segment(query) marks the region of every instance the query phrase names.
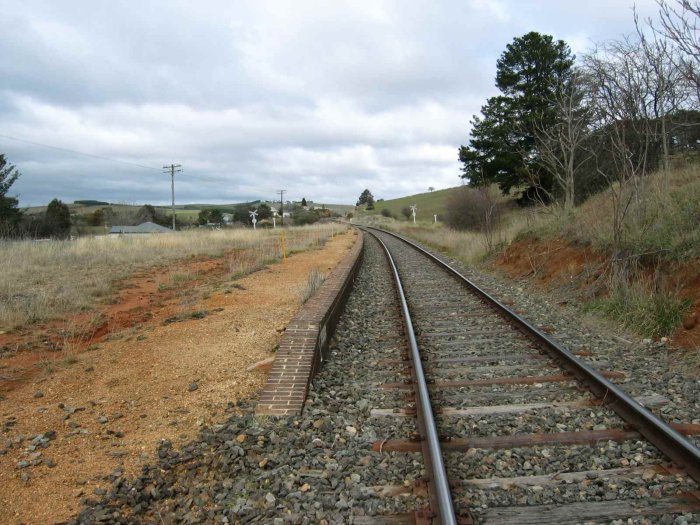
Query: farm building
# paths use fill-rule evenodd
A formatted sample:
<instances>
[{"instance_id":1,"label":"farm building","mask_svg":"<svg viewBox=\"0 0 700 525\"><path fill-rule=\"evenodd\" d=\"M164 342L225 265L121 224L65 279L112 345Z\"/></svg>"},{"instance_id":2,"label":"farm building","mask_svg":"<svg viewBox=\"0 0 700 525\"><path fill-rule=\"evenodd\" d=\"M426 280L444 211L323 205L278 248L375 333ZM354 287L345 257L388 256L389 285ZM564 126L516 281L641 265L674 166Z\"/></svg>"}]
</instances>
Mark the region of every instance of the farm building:
<instances>
[{"instance_id":1,"label":"farm building","mask_svg":"<svg viewBox=\"0 0 700 525\"><path fill-rule=\"evenodd\" d=\"M151 222L145 222L136 226L112 226L109 235L135 234L148 234L173 233L170 229Z\"/></svg>"}]
</instances>

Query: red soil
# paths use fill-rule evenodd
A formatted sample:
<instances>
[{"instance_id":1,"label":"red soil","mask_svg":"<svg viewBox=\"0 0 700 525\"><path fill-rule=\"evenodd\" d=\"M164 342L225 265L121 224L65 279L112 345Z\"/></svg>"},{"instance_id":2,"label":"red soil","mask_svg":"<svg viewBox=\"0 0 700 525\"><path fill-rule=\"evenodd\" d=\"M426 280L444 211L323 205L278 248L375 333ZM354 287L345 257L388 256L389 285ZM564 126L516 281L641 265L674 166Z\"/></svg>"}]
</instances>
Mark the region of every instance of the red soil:
<instances>
[{"instance_id":1,"label":"red soil","mask_svg":"<svg viewBox=\"0 0 700 525\"><path fill-rule=\"evenodd\" d=\"M166 268L154 267L135 274L115 285L117 290L110 304L99 305L93 310L70 315L61 319L0 335L0 355L3 364L0 376L0 392L6 392L24 384L53 361L60 361L80 353L91 346L107 339L110 334L145 324L157 325L179 312L179 298L189 290L202 285L202 281L226 275L225 258L200 258L169 264ZM174 283L158 276L171 276L177 273L193 277Z\"/></svg>"},{"instance_id":2,"label":"red soil","mask_svg":"<svg viewBox=\"0 0 700 525\"><path fill-rule=\"evenodd\" d=\"M581 289L592 284L604 274L606 259L604 255L588 247L576 246L569 244L562 240L540 240L528 238L513 243L496 261L496 267L512 278L522 279L526 278L544 288L551 289L572 284ZM669 290L677 291L679 296L690 301L692 305L691 311L684 320L683 326L671 338L674 346L695 349L700 348L700 261L693 261L685 264L668 263L659 269L664 287ZM649 277L654 273L649 271Z\"/></svg>"}]
</instances>

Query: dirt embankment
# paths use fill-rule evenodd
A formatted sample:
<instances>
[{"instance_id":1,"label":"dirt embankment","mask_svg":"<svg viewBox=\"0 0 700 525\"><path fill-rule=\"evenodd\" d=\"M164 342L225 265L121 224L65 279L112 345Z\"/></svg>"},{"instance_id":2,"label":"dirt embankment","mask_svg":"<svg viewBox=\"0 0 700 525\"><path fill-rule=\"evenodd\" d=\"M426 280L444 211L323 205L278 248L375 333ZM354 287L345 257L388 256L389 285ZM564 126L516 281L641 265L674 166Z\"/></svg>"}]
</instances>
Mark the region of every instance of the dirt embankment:
<instances>
[{"instance_id":1,"label":"dirt embankment","mask_svg":"<svg viewBox=\"0 0 700 525\"><path fill-rule=\"evenodd\" d=\"M510 277L517 279L525 279L547 290L564 292L567 298L577 295L581 298L598 294L605 293L606 256L588 247L575 246L560 240L543 240L528 238L515 241L495 260L495 267ZM649 279L653 275L656 281L661 283L664 289L678 293L679 297L689 300L692 304L691 312L685 317L683 325L672 337L672 343L677 346L695 349L700 349L700 260L683 263L666 263L643 271Z\"/></svg>"},{"instance_id":2,"label":"dirt embankment","mask_svg":"<svg viewBox=\"0 0 700 525\"><path fill-rule=\"evenodd\" d=\"M94 497L111 485L109 474L136 475L144 464L152 461L159 440L168 439L178 446L194 437L202 425L218 422L236 410L235 401L258 392L264 384L266 373L246 368L271 356L287 323L296 312L311 269L317 267L325 274L338 263L354 243L357 235L350 231L329 241L323 249L300 253L243 278L233 280L223 258L188 260L167 267L170 278L164 279L163 267L141 272L124 281L112 304L102 306L97 314L84 314L20 332L0 335L0 524L44 524L64 520L79 510L81 497Z\"/></svg>"}]
</instances>

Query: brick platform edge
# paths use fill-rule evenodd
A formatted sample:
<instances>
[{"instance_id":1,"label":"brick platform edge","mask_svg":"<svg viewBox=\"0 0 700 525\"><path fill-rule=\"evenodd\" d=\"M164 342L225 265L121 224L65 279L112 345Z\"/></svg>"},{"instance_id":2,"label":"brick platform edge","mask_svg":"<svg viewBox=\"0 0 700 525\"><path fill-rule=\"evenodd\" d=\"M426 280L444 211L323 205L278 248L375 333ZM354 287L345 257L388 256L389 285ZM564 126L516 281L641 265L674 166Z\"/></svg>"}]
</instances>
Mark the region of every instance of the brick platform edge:
<instances>
[{"instance_id":1,"label":"brick platform edge","mask_svg":"<svg viewBox=\"0 0 700 525\"><path fill-rule=\"evenodd\" d=\"M358 230L358 238L351 250L327 277L318 292L306 302L287 327L281 339L275 360L272 366L264 389L256 408L256 415L282 416L300 415L307 395L309 384L321 364L352 285L354 278L361 265L363 250L363 234Z\"/></svg>"}]
</instances>

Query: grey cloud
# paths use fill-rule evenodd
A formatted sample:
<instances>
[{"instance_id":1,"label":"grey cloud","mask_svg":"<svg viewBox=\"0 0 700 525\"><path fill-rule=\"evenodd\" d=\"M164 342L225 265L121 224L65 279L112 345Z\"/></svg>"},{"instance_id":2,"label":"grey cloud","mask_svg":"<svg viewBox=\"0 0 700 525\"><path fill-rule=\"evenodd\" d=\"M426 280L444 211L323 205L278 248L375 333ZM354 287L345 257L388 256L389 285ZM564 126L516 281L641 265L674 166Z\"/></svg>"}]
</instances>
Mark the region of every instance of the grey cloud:
<instances>
[{"instance_id":1,"label":"grey cloud","mask_svg":"<svg viewBox=\"0 0 700 525\"><path fill-rule=\"evenodd\" d=\"M10 0L0 16L4 31L0 33L0 130L7 135L159 168L169 162L182 163L185 169L176 186L178 202L222 202L273 197L275 189L286 188L292 198L353 203L364 187L385 198L459 184L458 146L467 140L470 119L494 91L495 61L511 39L533 29L574 41L577 51L587 43L632 31L632 16L627 0L585 2L478 0L407 1L387 0L318 3L303 1L184 1L114 2ZM44 204L54 197L166 204L169 199L168 178L159 172L50 150L0 138L0 149L24 174L13 189L20 194L22 204ZM643 17L655 13L655 0L639 2Z\"/></svg>"}]
</instances>

